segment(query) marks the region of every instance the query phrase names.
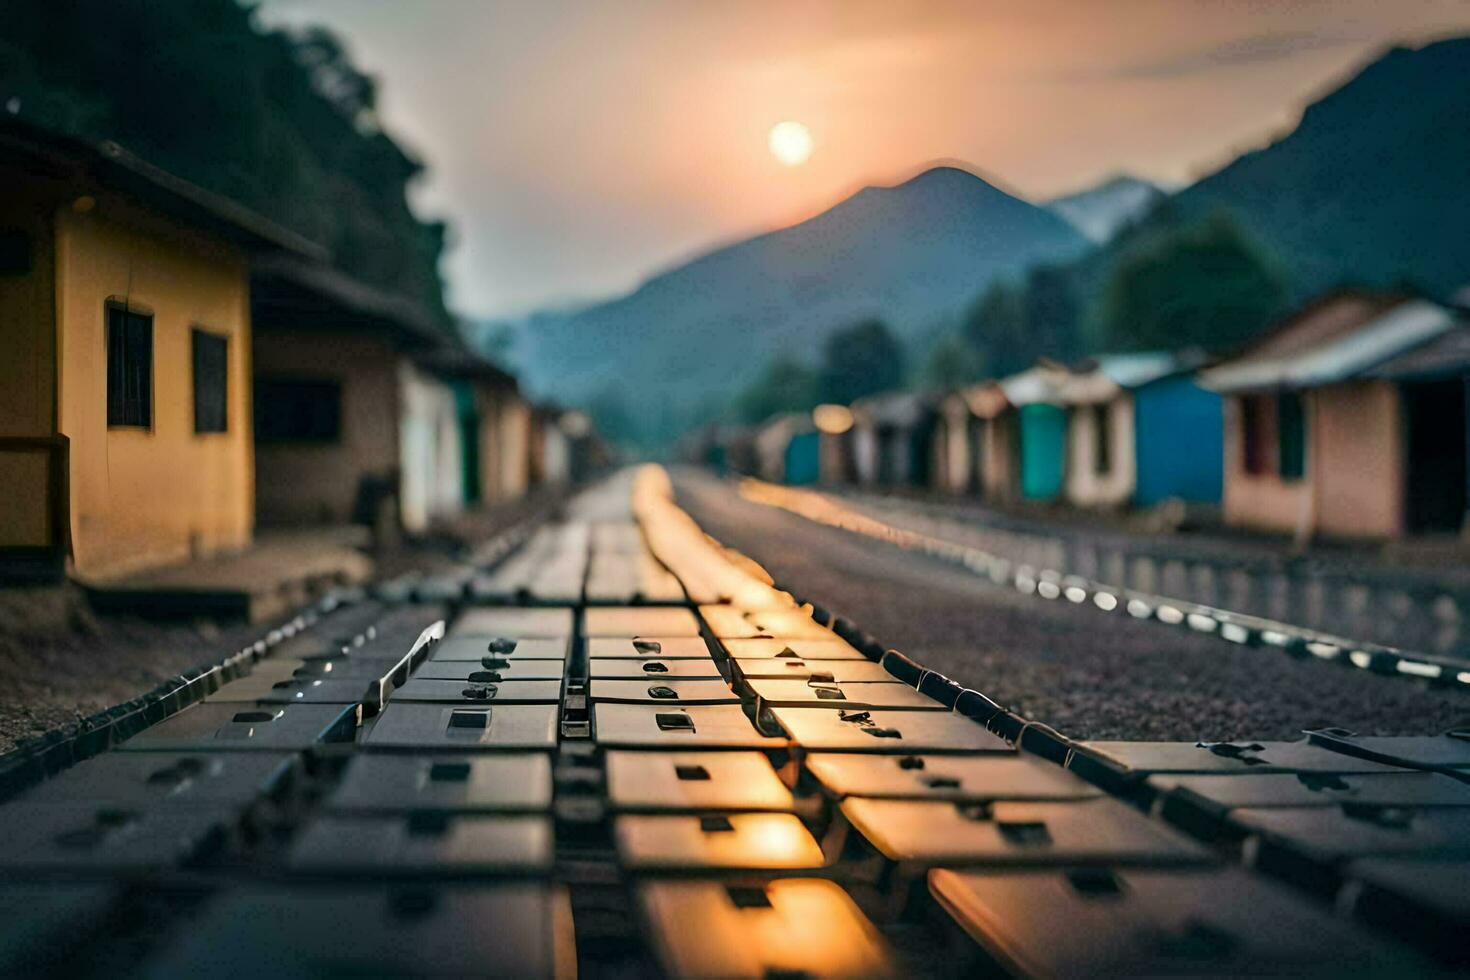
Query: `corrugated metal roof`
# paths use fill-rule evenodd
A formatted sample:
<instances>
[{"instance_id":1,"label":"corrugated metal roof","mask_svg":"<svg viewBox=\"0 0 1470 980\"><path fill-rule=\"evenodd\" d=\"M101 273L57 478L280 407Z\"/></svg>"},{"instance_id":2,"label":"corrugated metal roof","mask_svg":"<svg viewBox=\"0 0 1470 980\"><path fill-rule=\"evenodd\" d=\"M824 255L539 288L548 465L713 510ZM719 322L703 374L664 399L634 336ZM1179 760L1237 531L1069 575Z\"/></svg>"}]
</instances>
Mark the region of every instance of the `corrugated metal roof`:
<instances>
[{"instance_id":1,"label":"corrugated metal roof","mask_svg":"<svg viewBox=\"0 0 1470 980\"><path fill-rule=\"evenodd\" d=\"M1223 393L1256 390L1304 388L1340 382L1360 375L1400 354L1413 349L1455 327L1455 317L1449 309L1423 300L1402 301L1375 315L1370 305L1353 299L1349 309L1338 303L1319 308L1316 315L1300 319L1294 327L1277 332L1245 355L1200 373L1202 386ZM1307 334L1312 342L1302 342Z\"/></svg>"},{"instance_id":2,"label":"corrugated metal roof","mask_svg":"<svg viewBox=\"0 0 1470 980\"><path fill-rule=\"evenodd\" d=\"M1174 372L1180 364L1180 356L1171 352L1149 352L1145 353L1114 354L1104 355L1097 358L1098 370L1121 388L1135 388L1151 382Z\"/></svg>"},{"instance_id":3,"label":"corrugated metal roof","mask_svg":"<svg viewBox=\"0 0 1470 980\"><path fill-rule=\"evenodd\" d=\"M1056 364L1039 364L1018 374L1002 379L999 383L1006 397L1011 404L1019 407L1024 405L1045 403L1060 404L1060 392L1068 376L1068 371Z\"/></svg>"},{"instance_id":4,"label":"corrugated metal roof","mask_svg":"<svg viewBox=\"0 0 1470 980\"><path fill-rule=\"evenodd\" d=\"M1228 359L1232 363L1248 359L1269 359L1285 357L1317 346L1334 338L1353 331L1397 305L1414 298L1408 294L1351 287L1340 287L1318 295L1279 321L1263 334Z\"/></svg>"},{"instance_id":5,"label":"corrugated metal roof","mask_svg":"<svg viewBox=\"0 0 1470 980\"><path fill-rule=\"evenodd\" d=\"M1101 355L1090 360L1067 376L1060 384L1057 394L1063 404L1095 404L1111 400L1122 391L1138 387L1174 373L1180 366L1180 357L1167 351Z\"/></svg>"},{"instance_id":6,"label":"corrugated metal roof","mask_svg":"<svg viewBox=\"0 0 1470 980\"><path fill-rule=\"evenodd\" d=\"M1470 325L1461 322L1458 326L1423 345L1389 360L1368 371L1368 376L1396 380L1429 379L1470 373Z\"/></svg>"},{"instance_id":7,"label":"corrugated metal roof","mask_svg":"<svg viewBox=\"0 0 1470 980\"><path fill-rule=\"evenodd\" d=\"M858 420L874 424L901 427L909 427L918 424L929 406L930 399L926 394L914 392L884 392L860 399L851 406Z\"/></svg>"}]
</instances>

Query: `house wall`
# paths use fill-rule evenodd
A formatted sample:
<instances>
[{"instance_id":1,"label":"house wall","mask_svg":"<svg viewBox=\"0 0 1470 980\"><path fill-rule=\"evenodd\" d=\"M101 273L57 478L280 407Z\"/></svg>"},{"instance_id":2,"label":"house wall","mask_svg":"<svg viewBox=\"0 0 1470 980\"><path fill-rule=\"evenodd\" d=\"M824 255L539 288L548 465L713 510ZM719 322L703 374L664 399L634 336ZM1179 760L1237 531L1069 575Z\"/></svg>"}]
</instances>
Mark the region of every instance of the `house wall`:
<instances>
[{"instance_id":1,"label":"house wall","mask_svg":"<svg viewBox=\"0 0 1470 980\"><path fill-rule=\"evenodd\" d=\"M859 422L852 431L854 466L858 485L869 487L875 485L879 478L879 446L876 428L869 423Z\"/></svg>"},{"instance_id":2,"label":"house wall","mask_svg":"<svg viewBox=\"0 0 1470 980\"><path fill-rule=\"evenodd\" d=\"M1044 501L1054 499L1061 494L1064 484L1067 420L1066 412L1057 406L1042 404L1024 405L1019 409L1020 463L1020 488L1022 497L1027 500Z\"/></svg>"},{"instance_id":3,"label":"house wall","mask_svg":"<svg viewBox=\"0 0 1470 980\"><path fill-rule=\"evenodd\" d=\"M1019 460L1018 415L1009 411L983 422L978 431L979 479L983 497L992 502L1009 502L1015 498L1018 487Z\"/></svg>"},{"instance_id":4,"label":"house wall","mask_svg":"<svg viewBox=\"0 0 1470 980\"><path fill-rule=\"evenodd\" d=\"M499 438L498 467L501 500L518 499L528 491L530 484L530 439L531 411L529 406L518 394L508 393L500 400L498 419Z\"/></svg>"},{"instance_id":5,"label":"house wall","mask_svg":"<svg viewBox=\"0 0 1470 980\"><path fill-rule=\"evenodd\" d=\"M278 331L263 323L255 334L253 345L256 379L334 380L341 386L341 437L336 443L270 443L256 444L257 518L261 524L341 523L353 520L360 486L365 478L392 481L399 467L399 391L398 368L401 357L386 340L351 332L335 332L319 330Z\"/></svg>"},{"instance_id":6,"label":"house wall","mask_svg":"<svg viewBox=\"0 0 1470 980\"><path fill-rule=\"evenodd\" d=\"M512 499L522 491L513 492L509 485L513 461L507 457L506 446L510 421L507 416L513 413L517 394L505 385L488 382L477 382L474 386L475 400L480 419L479 426L479 454L481 500L484 505L492 505Z\"/></svg>"},{"instance_id":7,"label":"house wall","mask_svg":"<svg viewBox=\"0 0 1470 980\"><path fill-rule=\"evenodd\" d=\"M1222 496L1224 424L1223 401L1219 395L1199 387L1190 376L1180 375L1142 386L1134 391L1134 442L1136 474L1135 503L1150 507L1170 498L1203 503L1219 503Z\"/></svg>"},{"instance_id":8,"label":"house wall","mask_svg":"<svg viewBox=\"0 0 1470 980\"><path fill-rule=\"evenodd\" d=\"M542 480L548 484L561 485L569 482L571 461L569 440L553 416L544 416L539 421L542 444Z\"/></svg>"},{"instance_id":9,"label":"house wall","mask_svg":"<svg viewBox=\"0 0 1470 980\"><path fill-rule=\"evenodd\" d=\"M75 574L86 577L103 577L248 545L254 516L254 475L250 406L251 352L247 269L242 258L218 245L104 199L83 212L69 207L58 212L55 229L56 302L59 342L59 428L70 440L71 527ZM107 427L106 303L111 299L153 313L153 420L149 430ZM191 329L197 326L225 336L228 342L227 429L225 433L194 433Z\"/></svg>"},{"instance_id":10,"label":"house wall","mask_svg":"<svg viewBox=\"0 0 1470 980\"><path fill-rule=\"evenodd\" d=\"M776 421L761 429L755 437L758 476L763 480L774 483L784 482L786 475L786 449L791 437L790 424L786 421Z\"/></svg>"},{"instance_id":11,"label":"house wall","mask_svg":"<svg viewBox=\"0 0 1470 980\"><path fill-rule=\"evenodd\" d=\"M831 485L839 485L851 482L853 478L853 429L843 433L820 433L819 462L820 482Z\"/></svg>"},{"instance_id":12,"label":"house wall","mask_svg":"<svg viewBox=\"0 0 1470 980\"><path fill-rule=\"evenodd\" d=\"M54 248L54 205L47 193L27 185L22 175L0 167L0 180L7 190L0 198L0 232L13 237L12 246L26 251L30 268L0 273L0 438L44 438L56 435L57 414L56 397L57 371ZM0 546L46 546L52 542L58 529L52 526L50 496L61 491L48 482L48 455L32 448L0 447L0 519Z\"/></svg>"},{"instance_id":13,"label":"house wall","mask_svg":"<svg viewBox=\"0 0 1470 980\"><path fill-rule=\"evenodd\" d=\"M1274 472L1250 475L1245 468L1240 398L1226 398L1224 454L1225 486L1224 507L1227 523L1261 529L1352 538L1390 537L1404 532L1404 454L1400 403L1394 386L1384 381L1356 381L1303 392L1307 442L1305 474L1301 480L1284 481Z\"/></svg>"},{"instance_id":14,"label":"house wall","mask_svg":"<svg viewBox=\"0 0 1470 980\"><path fill-rule=\"evenodd\" d=\"M1131 394L1124 392L1103 405L1101 421L1094 406L1077 406L1068 411L1065 477L1067 499L1074 504L1086 507L1120 507L1132 498L1135 482L1134 431L1134 403ZM1107 472L1100 472L1096 449L1097 427L1100 421L1109 428Z\"/></svg>"},{"instance_id":15,"label":"house wall","mask_svg":"<svg viewBox=\"0 0 1470 980\"><path fill-rule=\"evenodd\" d=\"M1226 524L1269 530L1290 532L1311 525L1311 507L1312 445L1314 441L1308 421L1307 471L1300 480L1283 480L1275 471L1253 474L1246 469L1242 397L1230 395L1224 402L1223 472L1223 511ZM1304 397L1304 410L1310 415L1310 393ZM1272 447L1267 451L1270 458L1275 459L1276 449Z\"/></svg>"},{"instance_id":16,"label":"house wall","mask_svg":"<svg viewBox=\"0 0 1470 980\"><path fill-rule=\"evenodd\" d=\"M952 398L946 400L937 418L933 448L934 452L933 481L936 488L944 492L955 494L967 493L973 485L973 469L970 430L970 412L962 399Z\"/></svg>"},{"instance_id":17,"label":"house wall","mask_svg":"<svg viewBox=\"0 0 1470 980\"><path fill-rule=\"evenodd\" d=\"M459 442L460 433L454 394L450 387L406 360L399 365L400 392L402 412L399 423L401 464L401 511L405 530L423 533L433 521L453 516L462 510L462 452Z\"/></svg>"},{"instance_id":18,"label":"house wall","mask_svg":"<svg viewBox=\"0 0 1470 980\"><path fill-rule=\"evenodd\" d=\"M1406 465L1402 416L1398 393L1393 384L1383 381L1363 381L1325 387L1312 392L1312 443L1308 448L1316 506L1316 531L1331 537L1391 537L1404 533L1404 493Z\"/></svg>"}]
</instances>

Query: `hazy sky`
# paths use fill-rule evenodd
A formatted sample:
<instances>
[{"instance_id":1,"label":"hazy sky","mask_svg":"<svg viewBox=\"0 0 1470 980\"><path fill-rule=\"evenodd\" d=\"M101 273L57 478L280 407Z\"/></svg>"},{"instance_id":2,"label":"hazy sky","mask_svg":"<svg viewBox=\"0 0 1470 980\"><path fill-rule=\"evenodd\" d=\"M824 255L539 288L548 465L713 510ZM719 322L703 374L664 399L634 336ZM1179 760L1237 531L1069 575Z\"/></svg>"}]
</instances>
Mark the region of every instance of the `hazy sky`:
<instances>
[{"instance_id":1,"label":"hazy sky","mask_svg":"<svg viewBox=\"0 0 1470 980\"><path fill-rule=\"evenodd\" d=\"M360 67L379 77L384 125L433 168L414 196L420 212L450 218L456 239L445 266L453 307L468 315L518 313L543 304L624 292L648 275L712 244L797 221L866 183L891 183L935 159L961 159L1022 196L1040 199L1073 190L1121 170L1175 184L1209 170L1292 123L1301 104L1390 41L1470 31L1470 0L1254 0L1026 0L1012 3L887 0L263 0L260 14L267 24L321 23L343 36ZM785 167L767 149L767 132L784 119L806 124L816 145L805 165Z\"/></svg>"}]
</instances>

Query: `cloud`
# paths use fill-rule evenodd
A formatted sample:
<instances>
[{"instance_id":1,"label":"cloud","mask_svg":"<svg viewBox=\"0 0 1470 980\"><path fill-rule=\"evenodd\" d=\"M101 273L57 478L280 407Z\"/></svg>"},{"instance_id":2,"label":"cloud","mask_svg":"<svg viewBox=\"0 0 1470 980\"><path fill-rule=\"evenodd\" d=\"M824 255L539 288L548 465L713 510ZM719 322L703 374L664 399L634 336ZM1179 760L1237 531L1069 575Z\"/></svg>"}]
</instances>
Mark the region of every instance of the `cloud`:
<instances>
[{"instance_id":1,"label":"cloud","mask_svg":"<svg viewBox=\"0 0 1470 980\"><path fill-rule=\"evenodd\" d=\"M1201 49L1109 68L1083 72L1087 77L1121 79L1170 79L1219 69L1256 65L1286 60L1305 53L1359 45L1370 42L1370 38L1337 34L1325 34L1313 32L1280 32L1253 35L1229 40Z\"/></svg>"}]
</instances>

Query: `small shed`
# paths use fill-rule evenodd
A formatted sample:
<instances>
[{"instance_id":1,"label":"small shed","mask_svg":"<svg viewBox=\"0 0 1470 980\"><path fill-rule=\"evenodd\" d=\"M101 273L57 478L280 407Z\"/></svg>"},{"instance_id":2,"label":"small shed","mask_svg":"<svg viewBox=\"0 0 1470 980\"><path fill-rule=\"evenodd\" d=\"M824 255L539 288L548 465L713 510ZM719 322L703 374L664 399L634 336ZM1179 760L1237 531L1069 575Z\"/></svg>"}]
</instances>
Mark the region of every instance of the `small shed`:
<instances>
[{"instance_id":1,"label":"small shed","mask_svg":"<svg viewBox=\"0 0 1470 980\"><path fill-rule=\"evenodd\" d=\"M854 471L861 484L887 486L926 486L930 484L932 455L931 442L935 433L936 409L932 396L913 392L886 392L862 398L852 406L854 421Z\"/></svg>"},{"instance_id":2,"label":"small shed","mask_svg":"<svg viewBox=\"0 0 1470 980\"><path fill-rule=\"evenodd\" d=\"M1015 416L1000 384L988 381L934 395L932 399L935 408L935 430L931 446L933 487L948 494L977 494L996 501L1010 500L1015 496L1016 479L1011 459L1015 443Z\"/></svg>"},{"instance_id":3,"label":"small shed","mask_svg":"<svg viewBox=\"0 0 1470 980\"><path fill-rule=\"evenodd\" d=\"M566 411L559 405L544 403L533 408L531 414L531 429L530 478L532 485L549 485L558 486L567 484L571 480L572 446L560 422Z\"/></svg>"},{"instance_id":4,"label":"small shed","mask_svg":"<svg viewBox=\"0 0 1470 980\"><path fill-rule=\"evenodd\" d=\"M567 442L569 463L568 468L569 478L573 484L581 484L590 478L592 474L610 461L610 454L599 436L591 417L585 412L573 409L564 412L559 420L559 426Z\"/></svg>"},{"instance_id":5,"label":"small shed","mask_svg":"<svg viewBox=\"0 0 1470 980\"><path fill-rule=\"evenodd\" d=\"M972 458L975 471L975 484L985 499L1000 503L1014 500L1019 490L1019 479L1017 465L1017 448L1019 444L1018 415L998 382L990 381L965 388L963 392L972 416Z\"/></svg>"},{"instance_id":6,"label":"small shed","mask_svg":"<svg viewBox=\"0 0 1470 980\"><path fill-rule=\"evenodd\" d=\"M812 421L818 433L818 454L819 482L828 485L852 484L857 482L856 441L855 417L850 407L834 404L821 404L812 411Z\"/></svg>"},{"instance_id":7,"label":"small shed","mask_svg":"<svg viewBox=\"0 0 1470 980\"><path fill-rule=\"evenodd\" d=\"M322 264L284 255L256 262L252 274L254 448L256 477L256 517L263 526L354 523L400 525L403 521L400 481L401 465L402 369L414 356L426 357L448 340L447 330L418 306Z\"/></svg>"},{"instance_id":8,"label":"small shed","mask_svg":"<svg viewBox=\"0 0 1470 980\"><path fill-rule=\"evenodd\" d=\"M1046 503L1058 499L1063 493L1065 480L1068 418L1061 396L1061 390L1068 373L1065 368L1052 362L1044 361L1025 371L1000 381L1006 400L1017 410L1015 455L1021 499Z\"/></svg>"},{"instance_id":9,"label":"small shed","mask_svg":"<svg viewBox=\"0 0 1470 980\"><path fill-rule=\"evenodd\" d=\"M1204 360L1200 353L1157 353L1104 354L1074 367L1061 386L1060 396L1069 411L1066 489L1068 502L1084 507L1121 507L1131 503L1150 505L1171 498L1213 503L1219 500L1221 420L1219 395L1197 387L1190 372Z\"/></svg>"},{"instance_id":10,"label":"small shed","mask_svg":"<svg viewBox=\"0 0 1470 980\"><path fill-rule=\"evenodd\" d=\"M470 508L502 502L515 496L507 491L504 470L507 464L503 418L519 400L516 379L462 343L447 339L442 346L420 358L420 363L450 386L454 395L462 461L460 469L463 503Z\"/></svg>"},{"instance_id":11,"label":"small shed","mask_svg":"<svg viewBox=\"0 0 1470 980\"><path fill-rule=\"evenodd\" d=\"M1339 289L1321 296L1280 323L1237 356L1201 373L1201 384L1225 397L1223 510L1228 524L1289 532L1297 536L1394 537L1408 532L1455 531L1464 517L1454 517L1458 465L1438 462L1446 452L1463 458L1464 385L1420 381L1412 369L1387 367L1437 341L1461 327L1453 310L1419 298L1363 289ZM1442 497L1448 502L1431 506L1424 502Z\"/></svg>"},{"instance_id":12,"label":"small shed","mask_svg":"<svg viewBox=\"0 0 1470 980\"><path fill-rule=\"evenodd\" d=\"M759 476L770 482L804 485L817 483L820 475L820 436L808 412L793 412L777 416L769 420L759 428L755 437L755 444Z\"/></svg>"},{"instance_id":13,"label":"small shed","mask_svg":"<svg viewBox=\"0 0 1470 980\"><path fill-rule=\"evenodd\" d=\"M436 521L453 518L464 510L464 460L458 404L453 387L422 364L410 360L399 364L400 403L399 434L401 480L400 485L400 506L403 528L411 533L423 533Z\"/></svg>"},{"instance_id":14,"label":"small shed","mask_svg":"<svg viewBox=\"0 0 1470 980\"><path fill-rule=\"evenodd\" d=\"M1135 417L1134 438L1136 477L1134 503L1149 508L1170 499L1213 505L1220 504L1223 478L1223 401L1217 393L1205 389L1198 383L1197 366L1184 361L1177 370L1135 387L1132 391Z\"/></svg>"},{"instance_id":15,"label":"small shed","mask_svg":"<svg viewBox=\"0 0 1470 980\"><path fill-rule=\"evenodd\" d=\"M969 404L961 390L955 389L935 393L933 397L936 408L934 436L931 443L932 457L930 468L934 488L943 493L956 495L973 493L977 486L972 433L973 415Z\"/></svg>"}]
</instances>

